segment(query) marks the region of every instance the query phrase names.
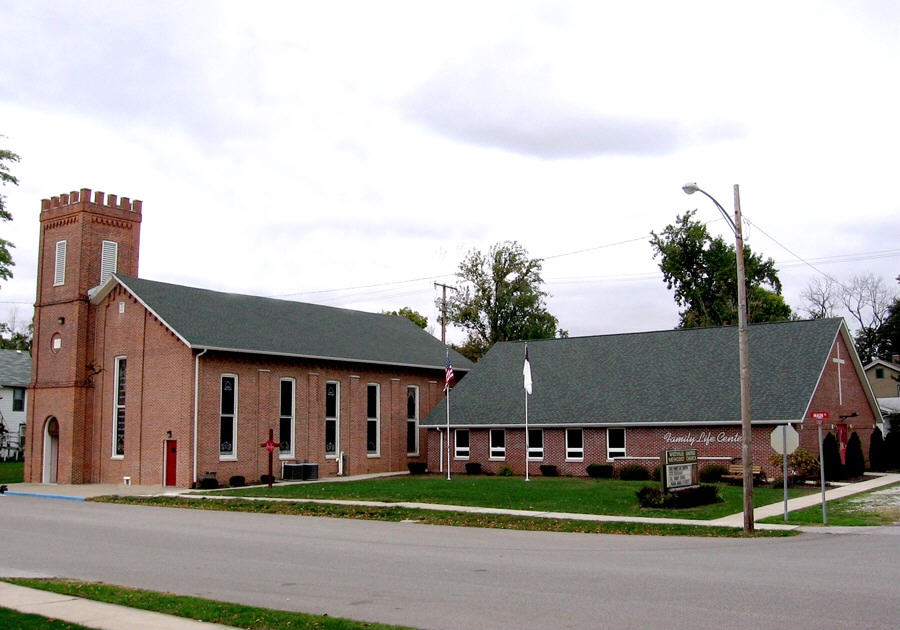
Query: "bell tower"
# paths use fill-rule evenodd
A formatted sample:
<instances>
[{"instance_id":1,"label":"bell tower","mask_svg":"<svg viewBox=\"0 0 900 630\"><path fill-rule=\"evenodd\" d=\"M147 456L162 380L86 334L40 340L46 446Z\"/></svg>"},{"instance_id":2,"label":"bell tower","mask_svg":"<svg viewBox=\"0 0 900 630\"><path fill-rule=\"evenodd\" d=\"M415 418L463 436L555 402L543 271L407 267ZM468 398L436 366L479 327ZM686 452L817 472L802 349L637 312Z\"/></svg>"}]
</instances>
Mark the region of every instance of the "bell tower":
<instances>
[{"instance_id":1,"label":"bell tower","mask_svg":"<svg viewBox=\"0 0 900 630\"><path fill-rule=\"evenodd\" d=\"M91 481L90 439L93 416L91 389L94 366L89 365L94 338L94 317L88 297L114 273L137 277L142 202L82 189L41 201L37 280L32 353L32 378L27 431L25 481L51 483L82 483Z\"/></svg>"}]
</instances>

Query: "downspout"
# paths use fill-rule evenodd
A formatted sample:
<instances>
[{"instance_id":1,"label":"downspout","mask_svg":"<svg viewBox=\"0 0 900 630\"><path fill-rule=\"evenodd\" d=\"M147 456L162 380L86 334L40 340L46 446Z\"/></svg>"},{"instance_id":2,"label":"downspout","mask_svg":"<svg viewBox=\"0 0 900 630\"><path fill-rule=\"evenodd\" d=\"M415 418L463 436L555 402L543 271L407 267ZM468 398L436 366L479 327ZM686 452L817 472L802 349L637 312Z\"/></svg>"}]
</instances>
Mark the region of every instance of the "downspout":
<instances>
[{"instance_id":1,"label":"downspout","mask_svg":"<svg viewBox=\"0 0 900 630\"><path fill-rule=\"evenodd\" d=\"M197 462L198 452L198 420L199 390L199 358L209 350L205 349L196 355L195 354L194 389L193 432L193 486L196 486L198 477L198 466Z\"/></svg>"}]
</instances>

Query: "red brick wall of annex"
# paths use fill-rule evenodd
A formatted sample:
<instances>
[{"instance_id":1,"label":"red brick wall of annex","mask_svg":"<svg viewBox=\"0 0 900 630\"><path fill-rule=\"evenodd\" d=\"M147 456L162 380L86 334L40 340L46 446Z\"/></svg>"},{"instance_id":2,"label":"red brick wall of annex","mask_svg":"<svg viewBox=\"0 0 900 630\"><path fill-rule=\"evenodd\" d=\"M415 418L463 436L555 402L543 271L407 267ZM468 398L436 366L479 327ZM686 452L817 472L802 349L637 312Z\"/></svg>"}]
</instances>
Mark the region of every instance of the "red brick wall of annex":
<instances>
[{"instance_id":1,"label":"red brick wall of annex","mask_svg":"<svg viewBox=\"0 0 900 630\"><path fill-rule=\"evenodd\" d=\"M843 335L839 335L830 352L816 391L811 401L809 412L828 412L828 419L823 421L823 435L827 432L835 432L839 423L846 423L848 428L848 437L854 432L858 433L862 443L863 453L868 466L868 453L871 437L876 421L875 413L870 404L863 384L851 358L851 352ZM818 458L818 428L816 420L807 417L797 429L800 434L800 446ZM856 417L841 418L856 413ZM839 357L844 363L835 362Z\"/></svg>"}]
</instances>

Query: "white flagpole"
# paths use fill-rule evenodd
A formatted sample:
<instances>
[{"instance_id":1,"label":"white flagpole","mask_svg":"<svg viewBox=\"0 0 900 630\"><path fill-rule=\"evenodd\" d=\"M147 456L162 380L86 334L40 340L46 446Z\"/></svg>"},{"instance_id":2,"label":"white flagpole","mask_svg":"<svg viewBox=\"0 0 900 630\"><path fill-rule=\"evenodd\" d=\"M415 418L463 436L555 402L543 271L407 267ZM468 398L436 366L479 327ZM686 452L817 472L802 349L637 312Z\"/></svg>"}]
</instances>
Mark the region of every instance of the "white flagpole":
<instances>
[{"instance_id":1,"label":"white flagpole","mask_svg":"<svg viewBox=\"0 0 900 630\"><path fill-rule=\"evenodd\" d=\"M525 482L530 481L529 476L529 459L528 436L528 394L526 390L524 394L525 398Z\"/></svg>"},{"instance_id":2,"label":"white flagpole","mask_svg":"<svg viewBox=\"0 0 900 630\"><path fill-rule=\"evenodd\" d=\"M530 481L529 474L529 455L528 432L528 397L532 388L532 384L530 364L528 355L527 342L525 345L525 360L523 366L523 383L525 403L524 405L525 413L525 482Z\"/></svg>"},{"instance_id":3,"label":"white flagpole","mask_svg":"<svg viewBox=\"0 0 900 630\"><path fill-rule=\"evenodd\" d=\"M448 386L446 395L447 423L447 481L451 480L451 448L450 425L450 390Z\"/></svg>"}]
</instances>

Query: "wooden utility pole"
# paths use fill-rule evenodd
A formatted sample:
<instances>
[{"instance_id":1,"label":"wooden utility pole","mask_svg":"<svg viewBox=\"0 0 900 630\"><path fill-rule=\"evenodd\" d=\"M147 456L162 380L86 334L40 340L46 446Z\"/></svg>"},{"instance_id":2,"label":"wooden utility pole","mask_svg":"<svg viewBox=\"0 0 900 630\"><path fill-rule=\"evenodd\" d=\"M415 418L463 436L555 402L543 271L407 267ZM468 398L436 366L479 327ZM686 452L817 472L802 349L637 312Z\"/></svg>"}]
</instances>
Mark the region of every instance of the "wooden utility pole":
<instances>
[{"instance_id":1,"label":"wooden utility pole","mask_svg":"<svg viewBox=\"0 0 900 630\"><path fill-rule=\"evenodd\" d=\"M444 345L446 345L446 319L447 297L447 288L456 291L455 287L435 282L433 286L442 288L441 311L441 340Z\"/></svg>"}]
</instances>

